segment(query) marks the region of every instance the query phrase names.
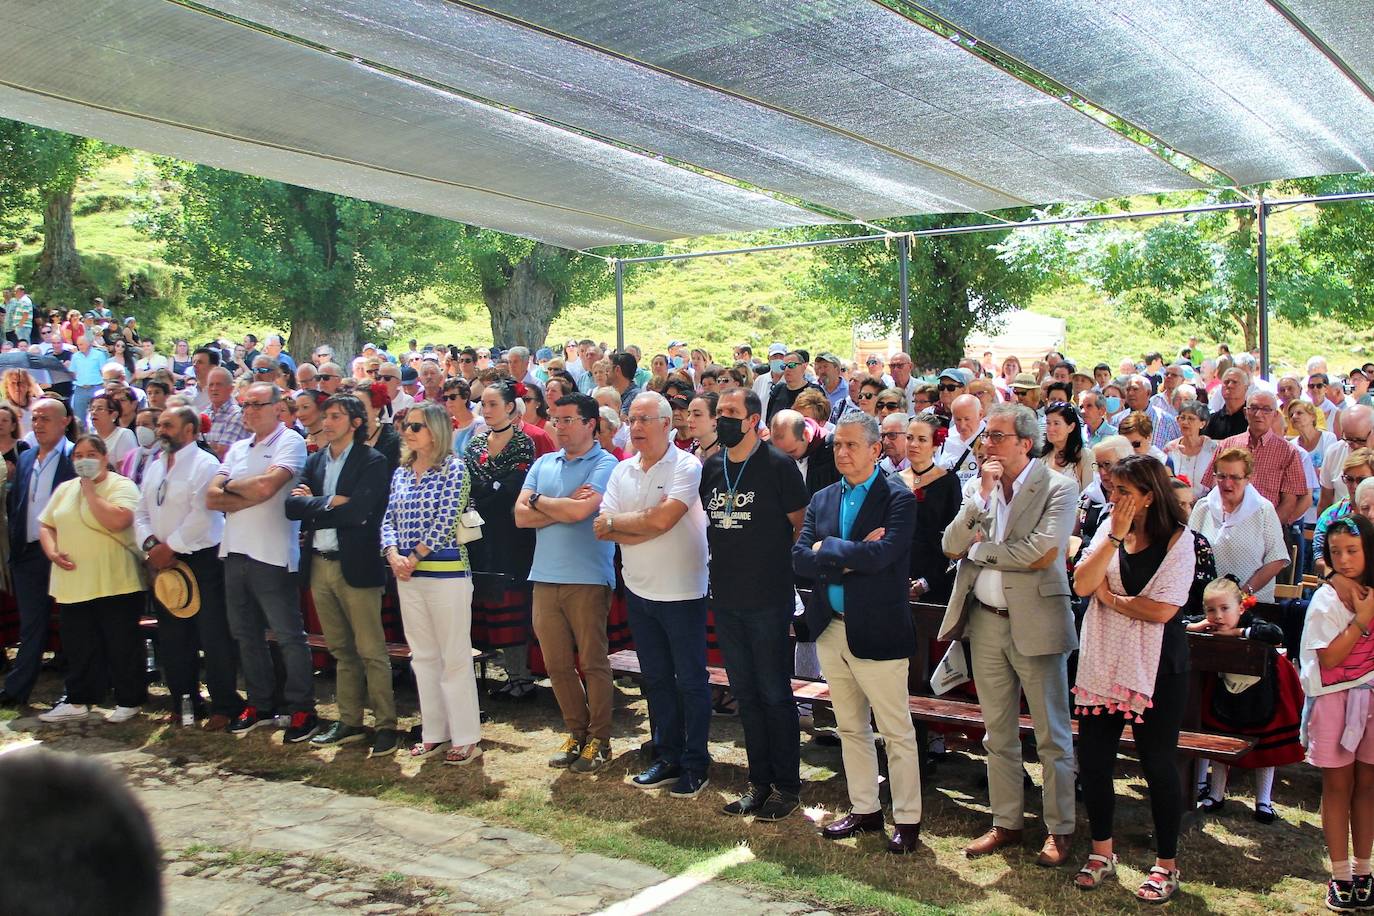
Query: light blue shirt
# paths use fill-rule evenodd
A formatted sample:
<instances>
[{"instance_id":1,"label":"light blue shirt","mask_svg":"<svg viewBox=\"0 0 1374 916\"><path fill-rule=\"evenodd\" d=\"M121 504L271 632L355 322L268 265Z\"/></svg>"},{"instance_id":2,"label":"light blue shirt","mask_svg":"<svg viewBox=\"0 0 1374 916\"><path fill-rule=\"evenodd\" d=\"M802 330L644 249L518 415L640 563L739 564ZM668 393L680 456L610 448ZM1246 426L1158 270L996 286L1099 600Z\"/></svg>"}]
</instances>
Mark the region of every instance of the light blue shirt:
<instances>
[{"instance_id":1,"label":"light blue shirt","mask_svg":"<svg viewBox=\"0 0 1374 916\"><path fill-rule=\"evenodd\" d=\"M839 537L846 540L850 539L850 534L855 519L873 483L881 472L881 468L875 467L874 471L866 481L856 486L851 486L847 480L841 479L840 527ZM827 587L828 598L833 609L840 614L845 613L843 584L832 584Z\"/></svg>"},{"instance_id":2,"label":"light blue shirt","mask_svg":"<svg viewBox=\"0 0 1374 916\"><path fill-rule=\"evenodd\" d=\"M74 384L80 386L103 386L104 382L100 369L110 360L106 350L92 345L85 354L78 350L72 353L70 360L70 368L74 375Z\"/></svg>"},{"instance_id":3,"label":"light blue shirt","mask_svg":"<svg viewBox=\"0 0 1374 916\"><path fill-rule=\"evenodd\" d=\"M45 510L53 492L56 469L62 455L70 454L72 443L64 437L42 462L38 462L36 454L27 496L29 501L26 520L26 540L31 543L38 541L41 525L39 519Z\"/></svg>"},{"instance_id":4,"label":"light blue shirt","mask_svg":"<svg viewBox=\"0 0 1374 916\"><path fill-rule=\"evenodd\" d=\"M325 471L322 496L330 500L336 495L338 481L346 461L353 447L353 442L349 442L337 459L333 457L332 449L326 448ZM315 531L313 535L313 547L319 551L337 551L339 547L337 530L333 528L322 528Z\"/></svg>"},{"instance_id":5,"label":"light blue shirt","mask_svg":"<svg viewBox=\"0 0 1374 916\"><path fill-rule=\"evenodd\" d=\"M593 531L594 515L576 523L556 523L537 530L535 553L529 581L552 584L582 584L614 586L614 542L597 540ZM585 484L603 495L617 459L594 442L588 453L573 459L568 459L564 450L540 456L530 468L522 488L550 497L569 497Z\"/></svg>"}]
</instances>

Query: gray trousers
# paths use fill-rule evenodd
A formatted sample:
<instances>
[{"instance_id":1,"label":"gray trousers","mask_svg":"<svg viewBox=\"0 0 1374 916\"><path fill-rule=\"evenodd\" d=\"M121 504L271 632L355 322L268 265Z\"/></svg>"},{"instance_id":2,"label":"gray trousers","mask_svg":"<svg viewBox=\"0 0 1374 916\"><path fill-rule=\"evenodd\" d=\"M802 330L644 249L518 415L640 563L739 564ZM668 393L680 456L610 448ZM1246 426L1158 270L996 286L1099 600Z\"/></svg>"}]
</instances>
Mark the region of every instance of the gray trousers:
<instances>
[{"instance_id":1,"label":"gray trousers","mask_svg":"<svg viewBox=\"0 0 1374 916\"><path fill-rule=\"evenodd\" d=\"M1047 832L1058 836L1075 832L1074 762L1066 663L1067 653L1027 656L1015 650L1008 619L991 612L975 601L971 603L965 632L970 642L972 669L986 730L984 742L987 759L990 807L994 826L1017 830L1023 827L1024 807L1023 763L1019 729L1020 697L1024 691L1035 732L1036 746L1044 774L1043 819Z\"/></svg>"},{"instance_id":2,"label":"gray trousers","mask_svg":"<svg viewBox=\"0 0 1374 916\"><path fill-rule=\"evenodd\" d=\"M240 554L231 554L224 560L226 601L229 628L239 648L241 668L250 706L256 707L262 716L270 712L314 712L313 666L304 631L297 575L280 566L264 563ZM275 710L275 671L265 634L269 628L273 633L285 666L283 693L285 709Z\"/></svg>"}]
</instances>

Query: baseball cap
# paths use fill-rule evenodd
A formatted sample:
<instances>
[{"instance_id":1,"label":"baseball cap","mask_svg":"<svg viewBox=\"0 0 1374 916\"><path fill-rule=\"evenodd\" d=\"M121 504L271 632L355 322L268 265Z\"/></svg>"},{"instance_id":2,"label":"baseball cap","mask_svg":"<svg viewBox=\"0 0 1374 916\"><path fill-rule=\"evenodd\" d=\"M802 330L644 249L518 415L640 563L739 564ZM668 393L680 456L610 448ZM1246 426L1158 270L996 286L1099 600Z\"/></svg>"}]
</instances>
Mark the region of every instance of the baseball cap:
<instances>
[{"instance_id":1,"label":"baseball cap","mask_svg":"<svg viewBox=\"0 0 1374 916\"><path fill-rule=\"evenodd\" d=\"M412 384L418 382L418 372L412 367L404 365L401 369L401 374L400 376L402 384Z\"/></svg>"},{"instance_id":2,"label":"baseball cap","mask_svg":"<svg viewBox=\"0 0 1374 916\"><path fill-rule=\"evenodd\" d=\"M785 355L788 351L787 347L780 342L775 341L769 345L768 352L768 356L771 357L775 355Z\"/></svg>"},{"instance_id":3,"label":"baseball cap","mask_svg":"<svg viewBox=\"0 0 1374 916\"><path fill-rule=\"evenodd\" d=\"M369 342L363 344L362 351L366 351L370 349L374 351L377 349L376 344Z\"/></svg>"},{"instance_id":4,"label":"baseball cap","mask_svg":"<svg viewBox=\"0 0 1374 916\"><path fill-rule=\"evenodd\" d=\"M669 349L677 347L686 346L686 342L679 340L672 340L668 345Z\"/></svg>"},{"instance_id":5,"label":"baseball cap","mask_svg":"<svg viewBox=\"0 0 1374 916\"><path fill-rule=\"evenodd\" d=\"M1034 375L1028 372L1024 372L1016 375L1012 381L1010 387L1014 389L1031 389L1038 388L1039 385Z\"/></svg>"},{"instance_id":6,"label":"baseball cap","mask_svg":"<svg viewBox=\"0 0 1374 916\"><path fill-rule=\"evenodd\" d=\"M964 387L967 383L963 374L958 368L947 368L939 373L937 380L948 379L957 383Z\"/></svg>"},{"instance_id":7,"label":"baseball cap","mask_svg":"<svg viewBox=\"0 0 1374 916\"><path fill-rule=\"evenodd\" d=\"M827 351L819 354L815 357L815 362L826 362L838 368L841 364L840 358L833 353Z\"/></svg>"},{"instance_id":8,"label":"baseball cap","mask_svg":"<svg viewBox=\"0 0 1374 916\"><path fill-rule=\"evenodd\" d=\"M545 361L551 359L553 354L551 348L545 347L538 349L535 355L536 360L541 361Z\"/></svg>"}]
</instances>

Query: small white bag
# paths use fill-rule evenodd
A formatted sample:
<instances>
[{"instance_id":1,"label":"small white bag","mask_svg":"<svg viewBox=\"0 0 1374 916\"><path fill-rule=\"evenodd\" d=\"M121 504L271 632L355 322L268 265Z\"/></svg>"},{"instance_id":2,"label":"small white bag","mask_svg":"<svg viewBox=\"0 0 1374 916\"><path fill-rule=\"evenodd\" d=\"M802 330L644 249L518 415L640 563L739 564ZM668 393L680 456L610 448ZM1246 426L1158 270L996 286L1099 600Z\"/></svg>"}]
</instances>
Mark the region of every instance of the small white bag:
<instances>
[{"instance_id":1,"label":"small white bag","mask_svg":"<svg viewBox=\"0 0 1374 916\"><path fill-rule=\"evenodd\" d=\"M476 509L470 508L461 514L456 531L457 539L460 544L466 544L479 539L483 536L482 528L484 521Z\"/></svg>"},{"instance_id":2,"label":"small white bag","mask_svg":"<svg viewBox=\"0 0 1374 916\"><path fill-rule=\"evenodd\" d=\"M967 659L962 642L953 641L940 661L931 678L932 691L938 696L942 695L954 688L971 680Z\"/></svg>"}]
</instances>

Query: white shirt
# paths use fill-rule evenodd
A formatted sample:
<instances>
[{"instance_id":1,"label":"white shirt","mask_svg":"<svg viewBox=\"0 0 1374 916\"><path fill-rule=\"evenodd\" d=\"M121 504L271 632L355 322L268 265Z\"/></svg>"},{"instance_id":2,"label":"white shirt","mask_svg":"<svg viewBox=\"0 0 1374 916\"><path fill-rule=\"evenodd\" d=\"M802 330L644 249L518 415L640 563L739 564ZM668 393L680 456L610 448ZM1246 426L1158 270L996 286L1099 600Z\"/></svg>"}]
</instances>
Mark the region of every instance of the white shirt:
<instances>
[{"instance_id":1,"label":"white shirt","mask_svg":"<svg viewBox=\"0 0 1374 916\"><path fill-rule=\"evenodd\" d=\"M1349 452L1349 445L1343 440L1337 440L1325 450L1319 475L1320 488L1334 490L1334 502L1349 498L1350 494L1347 487L1341 478L1344 472L1343 467Z\"/></svg>"},{"instance_id":2,"label":"white shirt","mask_svg":"<svg viewBox=\"0 0 1374 916\"><path fill-rule=\"evenodd\" d=\"M32 468L28 492L29 505L26 523L26 540L31 543L38 541L41 526L39 520L47 505L54 489L54 481L59 455L69 455L73 444L63 437L40 464L35 453L35 462Z\"/></svg>"},{"instance_id":3,"label":"white shirt","mask_svg":"<svg viewBox=\"0 0 1374 916\"><path fill-rule=\"evenodd\" d=\"M224 513L206 508L206 493L209 484L219 472L220 461L191 441L170 456L164 455L146 467L134 521L136 535L140 545L151 536L166 544L177 554L188 554L214 546L221 542L225 521ZM172 467L168 469L168 457L172 457Z\"/></svg>"},{"instance_id":4,"label":"white shirt","mask_svg":"<svg viewBox=\"0 0 1374 916\"><path fill-rule=\"evenodd\" d=\"M392 400L392 413L385 417L380 422L393 423L396 415L410 409L415 403L415 399L402 389L400 389Z\"/></svg>"},{"instance_id":5,"label":"white shirt","mask_svg":"<svg viewBox=\"0 0 1374 916\"><path fill-rule=\"evenodd\" d=\"M262 475L275 466L287 469L293 476L270 499L249 508L227 514L219 556L224 557L234 553L296 572L299 559L299 522L286 519L285 502L303 467L307 456L304 440L279 423L275 431L259 443L252 437L239 440L230 446L217 473L225 475L231 480Z\"/></svg>"},{"instance_id":6,"label":"white shirt","mask_svg":"<svg viewBox=\"0 0 1374 916\"><path fill-rule=\"evenodd\" d=\"M1003 488L1000 484L994 488L990 505L982 499L980 478L973 478L966 487L966 499L972 499L979 509L993 512L994 522L990 537L990 543L1000 544L1004 541L1009 520L1010 505L1024 484L1032 467L1036 462L1032 459L1012 483L1012 500L1005 499ZM974 585L975 598L989 607L1006 609L1007 605L1004 591L1002 570L994 567L981 566ZM976 564L982 543L972 545L968 554L968 559Z\"/></svg>"},{"instance_id":7,"label":"white shirt","mask_svg":"<svg viewBox=\"0 0 1374 916\"><path fill-rule=\"evenodd\" d=\"M698 497L702 466L695 458L670 443L666 452L648 471L643 470L639 455L618 463L611 473L603 500L605 511L612 513L652 509L666 498L681 502L688 507L682 518L669 531L641 544L621 546L626 586L641 598L658 601L680 601L705 597L708 585L707 560L706 515Z\"/></svg>"},{"instance_id":8,"label":"white shirt","mask_svg":"<svg viewBox=\"0 0 1374 916\"><path fill-rule=\"evenodd\" d=\"M768 416L768 403L771 387L782 378L774 379L769 371L757 377L754 381L752 387L755 393L759 396L761 404L761 418ZM759 424L763 424L762 418Z\"/></svg>"},{"instance_id":9,"label":"white shirt","mask_svg":"<svg viewBox=\"0 0 1374 916\"><path fill-rule=\"evenodd\" d=\"M945 441L936 457L937 464L946 469L957 471L963 484L973 475L965 476L973 464L972 470L976 475L976 463L971 448L973 442L985 429L987 420L981 420L969 440L963 439L956 426L951 424ZM963 467L956 469L955 465L967 452L968 458Z\"/></svg>"},{"instance_id":10,"label":"white shirt","mask_svg":"<svg viewBox=\"0 0 1374 916\"><path fill-rule=\"evenodd\" d=\"M106 446L108 463L113 467L118 467L127 455L138 447L137 439L132 430L121 426L116 426L109 436L103 437Z\"/></svg>"},{"instance_id":11,"label":"white shirt","mask_svg":"<svg viewBox=\"0 0 1374 916\"><path fill-rule=\"evenodd\" d=\"M172 369L171 363L166 356L160 354L154 353L151 357L138 359L135 364L135 368L136 372L145 372L156 371L162 369Z\"/></svg>"}]
</instances>

